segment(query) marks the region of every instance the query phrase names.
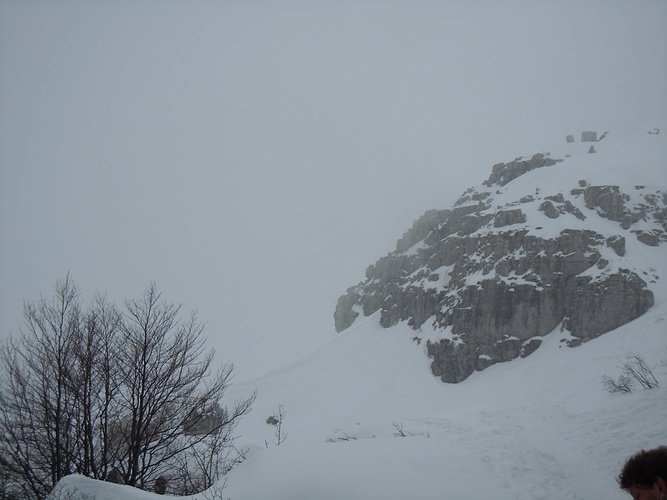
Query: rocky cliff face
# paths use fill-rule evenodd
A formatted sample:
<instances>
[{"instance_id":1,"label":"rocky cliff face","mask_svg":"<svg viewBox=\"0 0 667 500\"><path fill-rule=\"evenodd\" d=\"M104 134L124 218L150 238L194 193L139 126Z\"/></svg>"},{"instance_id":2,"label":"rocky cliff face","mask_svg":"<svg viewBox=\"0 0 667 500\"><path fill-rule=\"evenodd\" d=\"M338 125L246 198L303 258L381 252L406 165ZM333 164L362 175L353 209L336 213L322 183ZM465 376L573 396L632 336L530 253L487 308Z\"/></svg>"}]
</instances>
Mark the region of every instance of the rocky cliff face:
<instances>
[{"instance_id":1,"label":"rocky cliff face","mask_svg":"<svg viewBox=\"0 0 667 500\"><path fill-rule=\"evenodd\" d=\"M593 182L572 158L553 159L548 153L494 165L490 177L480 186L468 189L451 209L429 210L397 241L396 250L368 267L364 281L352 287L338 301L334 315L336 331L347 329L360 317L378 313L380 324L387 328L405 321L416 331L415 339L426 338L426 353L432 360L432 372L446 382L458 383L477 370L535 352L544 336L558 328L570 331L568 345L572 347L595 338L644 314L655 302L651 287L660 277L638 257L643 246L665 254L667 239L667 189L639 185L631 186ZM592 164L589 158L580 165Z\"/></svg>"}]
</instances>

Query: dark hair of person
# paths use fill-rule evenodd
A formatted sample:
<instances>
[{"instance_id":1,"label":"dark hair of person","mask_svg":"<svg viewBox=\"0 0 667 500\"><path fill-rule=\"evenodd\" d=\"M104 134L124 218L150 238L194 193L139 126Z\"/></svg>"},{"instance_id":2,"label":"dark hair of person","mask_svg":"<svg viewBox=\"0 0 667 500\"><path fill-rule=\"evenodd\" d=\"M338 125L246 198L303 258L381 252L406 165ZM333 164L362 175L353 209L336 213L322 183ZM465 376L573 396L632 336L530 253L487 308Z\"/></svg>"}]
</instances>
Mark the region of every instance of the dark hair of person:
<instances>
[{"instance_id":1,"label":"dark hair of person","mask_svg":"<svg viewBox=\"0 0 667 500\"><path fill-rule=\"evenodd\" d=\"M626 462L617 480L621 488L625 490L633 486L648 488L652 487L655 483L658 476L667 482L667 446L661 446L651 450L643 450L630 457Z\"/></svg>"}]
</instances>

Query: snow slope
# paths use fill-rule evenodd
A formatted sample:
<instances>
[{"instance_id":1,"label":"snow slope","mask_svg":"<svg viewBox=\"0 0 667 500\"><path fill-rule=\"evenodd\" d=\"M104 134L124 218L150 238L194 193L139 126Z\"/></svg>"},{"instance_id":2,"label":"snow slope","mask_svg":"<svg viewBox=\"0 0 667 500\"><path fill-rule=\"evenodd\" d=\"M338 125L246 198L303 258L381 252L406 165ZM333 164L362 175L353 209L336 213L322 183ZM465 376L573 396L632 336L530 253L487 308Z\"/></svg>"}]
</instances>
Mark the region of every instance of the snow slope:
<instances>
[{"instance_id":1,"label":"snow slope","mask_svg":"<svg viewBox=\"0 0 667 500\"><path fill-rule=\"evenodd\" d=\"M664 244L654 248L632 243L626 257L631 260L634 252L653 266L659 278L652 286L656 304L643 316L578 348L565 347L560 328L545 337L542 346L528 357L493 366L456 385L443 384L431 374L424 344L414 339L416 333L404 324L384 330L375 316L361 318L325 346L293 365L233 388L229 397L246 397L255 389L259 392L253 411L239 424L237 446L248 449L247 460L227 475L224 497L234 500L362 500L380 498L385 500L478 499L510 500L557 499L628 499L614 481L625 459L637 450L667 444L667 257ZM635 148L600 142L598 155L582 156L569 162L583 179L605 177L594 171L604 168L600 160L606 159L610 183L656 181L665 187L665 129L660 142L635 143ZM617 376L628 353L638 353L652 369L661 387L624 394L605 392L602 383L603 375ZM66 490L74 488L99 500L117 498L148 500L157 496L72 475L60 485ZM283 406L285 441L277 446L273 426L265 420ZM534 171L506 189L531 190L539 185L540 171ZM634 148L637 166L625 162ZM553 158L563 157L560 151L551 151ZM208 498L202 493L191 498Z\"/></svg>"},{"instance_id":2,"label":"snow slope","mask_svg":"<svg viewBox=\"0 0 667 500\"><path fill-rule=\"evenodd\" d=\"M290 370L258 380L259 397L253 412L242 425L242 442L251 447L249 459L230 474L227 493L231 499L425 499L564 499L625 498L614 482L623 460L636 449L667 443L667 366L655 366L667 357L665 334L666 307L656 307L635 322L577 348L560 347L560 333L549 335L540 349L527 358L496 365L457 385L445 385L430 375L423 347L413 342L407 326L383 330L373 318L342 334L329 346ZM662 387L624 395L605 393L600 380L605 373L615 377L621 359L629 352L640 352L654 368ZM263 422L281 403L287 412L284 426L289 435L282 445L265 447L263 440L272 441L272 428ZM394 422L402 426L408 437L395 437Z\"/></svg>"},{"instance_id":3,"label":"snow slope","mask_svg":"<svg viewBox=\"0 0 667 500\"><path fill-rule=\"evenodd\" d=\"M271 374L236 390L240 396L257 386L259 395L253 412L241 423L239 445L249 447L248 459L230 473L224 495L233 500L319 499L323 500L402 499L619 499L628 498L614 483L623 461L634 451L667 443L667 367L659 363L667 359L665 300L634 322L577 348L561 347L559 331L547 337L542 347L528 358L494 366L457 385L445 385L430 374L422 346L411 340L411 330L403 326L383 331L373 317L336 337L330 345L283 372ZM653 368L661 387L627 394L611 394L602 390L602 375L616 376L620 362L628 352L640 353ZM94 495L97 500L116 498L147 500L158 496L77 477L67 479L81 492ZM287 411L283 429L289 434L281 446L275 446L274 428L264 422L280 405ZM407 437L396 437L399 426Z\"/></svg>"},{"instance_id":4,"label":"snow slope","mask_svg":"<svg viewBox=\"0 0 667 500\"><path fill-rule=\"evenodd\" d=\"M527 358L496 365L456 385L444 385L429 373L422 347L413 342L406 326L383 331L373 318L339 335L330 345L290 369L269 375L236 390L240 396L256 386L260 392L254 410L241 425L239 445L249 447L248 459L229 474L224 496L233 500L300 499L495 499L620 499L628 497L614 483L623 461L634 451L667 443L667 367L658 364L667 358L665 335L666 308L663 303L632 323L577 348L560 347L558 332L548 336L543 346ZM662 387L625 394L609 394L602 389L601 376L617 374L620 361L629 352L641 353L652 367ZM116 498L148 500L156 495L74 476L66 484L100 500ZM264 422L280 405L287 410L283 429L290 434L279 447L274 444L273 428ZM397 437L396 423L407 437Z\"/></svg>"}]
</instances>

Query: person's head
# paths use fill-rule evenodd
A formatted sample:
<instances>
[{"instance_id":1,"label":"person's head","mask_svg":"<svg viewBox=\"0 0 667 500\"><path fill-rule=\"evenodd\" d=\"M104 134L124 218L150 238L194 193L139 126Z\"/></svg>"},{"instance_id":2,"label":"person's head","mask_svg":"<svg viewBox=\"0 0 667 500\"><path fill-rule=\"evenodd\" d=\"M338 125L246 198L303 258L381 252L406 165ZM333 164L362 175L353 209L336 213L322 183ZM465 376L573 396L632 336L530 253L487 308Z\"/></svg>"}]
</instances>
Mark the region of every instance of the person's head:
<instances>
[{"instance_id":1,"label":"person's head","mask_svg":"<svg viewBox=\"0 0 667 500\"><path fill-rule=\"evenodd\" d=\"M633 500L667 500L667 446L662 446L652 450L643 450L630 457L626 462L618 478L618 482L621 488L625 490L632 496Z\"/></svg>"}]
</instances>

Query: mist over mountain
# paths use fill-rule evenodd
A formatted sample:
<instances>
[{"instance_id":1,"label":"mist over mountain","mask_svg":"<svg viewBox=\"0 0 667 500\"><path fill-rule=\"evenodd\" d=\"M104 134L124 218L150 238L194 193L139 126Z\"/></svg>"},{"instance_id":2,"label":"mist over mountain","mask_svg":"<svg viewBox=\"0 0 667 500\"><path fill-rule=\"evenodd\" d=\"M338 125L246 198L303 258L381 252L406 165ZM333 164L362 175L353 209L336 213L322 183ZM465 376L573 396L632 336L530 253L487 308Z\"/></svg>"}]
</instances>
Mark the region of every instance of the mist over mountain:
<instances>
[{"instance_id":1,"label":"mist over mountain","mask_svg":"<svg viewBox=\"0 0 667 500\"><path fill-rule=\"evenodd\" d=\"M644 314L654 303L654 290L662 276L657 270L664 257L667 240L667 188L665 182L665 133L657 128L598 133L590 130L563 138L551 152L542 152L494 165L487 180L465 191L452 208L428 210L398 241L395 250L368 267L365 281L351 287L338 301L334 316L337 332L352 326L358 318L379 313L379 322L385 329L405 321L414 331L413 341L425 343L433 374L448 382L457 382L496 363L528 356L539 348L545 337L555 330L568 333L563 345L573 347L610 332Z\"/></svg>"},{"instance_id":2,"label":"mist over mountain","mask_svg":"<svg viewBox=\"0 0 667 500\"><path fill-rule=\"evenodd\" d=\"M235 445L245 458L213 489L192 498L243 500L625 499L615 480L623 461L636 450L666 444L667 386L667 302L664 207L667 178L667 2L652 0L525 1L269 2L24 0L0 5L0 341L25 332L24 304L49 293L55 281L70 273L85 297L98 289L119 305L153 283L185 310L197 309L217 361L234 363L235 377L220 409L258 392L251 413L240 422ZM72 475L63 481L61 498L157 499L152 493ZM660 387L621 394L605 391L604 376L618 378L627 356L637 354L652 368ZM270 420L281 407L286 413L280 445Z\"/></svg>"}]
</instances>

